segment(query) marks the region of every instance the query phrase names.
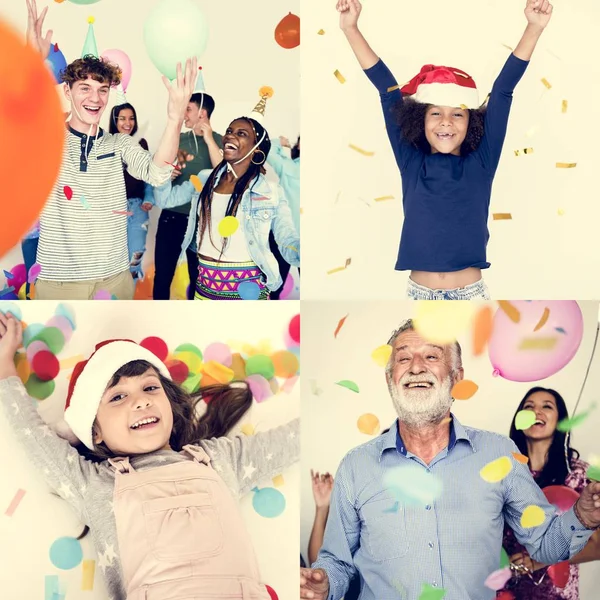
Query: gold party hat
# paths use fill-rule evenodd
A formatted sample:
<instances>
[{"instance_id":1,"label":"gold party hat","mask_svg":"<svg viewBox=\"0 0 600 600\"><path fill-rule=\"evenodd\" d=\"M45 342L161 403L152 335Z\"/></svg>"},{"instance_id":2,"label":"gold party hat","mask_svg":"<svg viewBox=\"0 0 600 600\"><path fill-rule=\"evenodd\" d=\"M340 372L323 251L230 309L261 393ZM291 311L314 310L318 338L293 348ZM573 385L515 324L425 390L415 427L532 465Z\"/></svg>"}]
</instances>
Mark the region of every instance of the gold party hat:
<instances>
[{"instance_id":1,"label":"gold party hat","mask_svg":"<svg viewBox=\"0 0 600 600\"><path fill-rule=\"evenodd\" d=\"M268 86L264 86L259 89L259 94L261 98L254 108L250 116L254 119L262 124L264 120L266 107L266 101L273 96L274 92L272 88Z\"/></svg>"}]
</instances>

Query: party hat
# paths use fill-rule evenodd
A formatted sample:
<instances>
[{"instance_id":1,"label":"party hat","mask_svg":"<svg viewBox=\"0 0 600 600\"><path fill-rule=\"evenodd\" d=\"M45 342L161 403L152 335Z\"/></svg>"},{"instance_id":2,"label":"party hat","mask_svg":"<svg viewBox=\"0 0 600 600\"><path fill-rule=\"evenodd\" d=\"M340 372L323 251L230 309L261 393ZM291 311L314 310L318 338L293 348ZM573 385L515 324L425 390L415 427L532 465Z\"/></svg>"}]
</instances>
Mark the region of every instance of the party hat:
<instances>
[{"instance_id":1,"label":"party hat","mask_svg":"<svg viewBox=\"0 0 600 600\"><path fill-rule=\"evenodd\" d=\"M127 101L124 89L121 83L120 82L116 88L116 95L115 106L119 106L127 103Z\"/></svg>"},{"instance_id":2,"label":"party hat","mask_svg":"<svg viewBox=\"0 0 600 600\"><path fill-rule=\"evenodd\" d=\"M194 93L206 93L202 70L202 67L199 67L199 70L197 78L196 85L194 91Z\"/></svg>"},{"instance_id":3,"label":"party hat","mask_svg":"<svg viewBox=\"0 0 600 600\"><path fill-rule=\"evenodd\" d=\"M82 58L88 55L92 55L97 58L99 58L99 56L93 26L95 19L92 15L88 19L89 26L82 52Z\"/></svg>"},{"instance_id":4,"label":"party hat","mask_svg":"<svg viewBox=\"0 0 600 600\"><path fill-rule=\"evenodd\" d=\"M261 97L260 101L258 102L249 116L255 120L262 124L264 121L266 106L266 101L274 95L274 90L268 86L264 86L259 89L259 94Z\"/></svg>"}]
</instances>

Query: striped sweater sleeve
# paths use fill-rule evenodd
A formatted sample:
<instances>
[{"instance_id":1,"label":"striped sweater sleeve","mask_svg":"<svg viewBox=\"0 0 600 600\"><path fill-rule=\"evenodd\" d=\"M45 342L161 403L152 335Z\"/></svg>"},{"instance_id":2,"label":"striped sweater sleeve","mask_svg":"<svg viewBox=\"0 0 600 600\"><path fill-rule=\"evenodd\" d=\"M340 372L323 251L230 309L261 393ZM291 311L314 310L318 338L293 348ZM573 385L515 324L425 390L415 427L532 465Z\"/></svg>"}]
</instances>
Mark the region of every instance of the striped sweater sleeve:
<instances>
[{"instance_id":1,"label":"striped sweater sleeve","mask_svg":"<svg viewBox=\"0 0 600 600\"><path fill-rule=\"evenodd\" d=\"M148 151L141 147L139 143L130 136L123 134L119 134L118 147L121 153L122 160L125 163L127 172L134 177L143 181L155 187L160 186L170 180L170 176L173 170L173 166L168 164L161 166L157 166L153 161L153 155Z\"/></svg>"}]
</instances>

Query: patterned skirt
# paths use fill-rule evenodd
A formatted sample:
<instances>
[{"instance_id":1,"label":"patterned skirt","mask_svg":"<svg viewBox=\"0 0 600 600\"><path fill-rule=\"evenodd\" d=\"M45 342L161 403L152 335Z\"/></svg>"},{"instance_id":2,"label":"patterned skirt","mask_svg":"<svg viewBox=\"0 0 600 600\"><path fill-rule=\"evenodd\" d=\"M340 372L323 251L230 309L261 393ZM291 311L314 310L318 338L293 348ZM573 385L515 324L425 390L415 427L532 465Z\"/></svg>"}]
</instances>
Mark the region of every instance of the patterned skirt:
<instances>
[{"instance_id":1,"label":"patterned skirt","mask_svg":"<svg viewBox=\"0 0 600 600\"><path fill-rule=\"evenodd\" d=\"M269 291L263 280L263 273L254 262L234 263L220 263L199 259L199 265L195 291L195 300L269 300Z\"/></svg>"}]
</instances>

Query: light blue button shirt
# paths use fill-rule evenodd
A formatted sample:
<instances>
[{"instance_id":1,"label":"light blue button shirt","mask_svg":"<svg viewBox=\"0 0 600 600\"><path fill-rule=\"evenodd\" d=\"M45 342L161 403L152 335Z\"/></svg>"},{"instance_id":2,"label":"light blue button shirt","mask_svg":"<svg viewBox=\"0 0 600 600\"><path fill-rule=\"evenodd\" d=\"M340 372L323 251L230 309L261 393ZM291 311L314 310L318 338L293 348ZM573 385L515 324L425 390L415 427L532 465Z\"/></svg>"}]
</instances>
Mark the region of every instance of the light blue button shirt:
<instances>
[{"instance_id":1,"label":"light blue button shirt","mask_svg":"<svg viewBox=\"0 0 600 600\"><path fill-rule=\"evenodd\" d=\"M492 600L496 593L483 585L486 578L499 568L503 530L505 520L534 559L545 564L553 564L574 556L584 547L593 532L585 529L575 516L572 509L559 517L535 482L527 466L517 462L511 454L519 452L515 444L506 436L463 426L453 417L449 446L440 452L428 465L406 450L398 432L398 421L386 433L350 451L341 462L335 480L329 517L321 550L313 568L324 568L328 574L330 585L328 600L340 600L347 590L351 578L358 570L362 581L361 600L418 600L423 584L446 589L446 600ZM409 464L419 468L442 481L442 493L435 501L417 505L400 502L387 490L383 480L390 469ZM479 475L482 467L503 456L508 456L513 466L508 475L498 483L489 483ZM536 528L524 528L519 521L524 510L529 505L541 506L546 516L544 523Z\"/></svg>"}]
</instances>

